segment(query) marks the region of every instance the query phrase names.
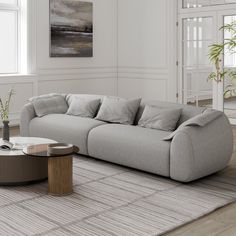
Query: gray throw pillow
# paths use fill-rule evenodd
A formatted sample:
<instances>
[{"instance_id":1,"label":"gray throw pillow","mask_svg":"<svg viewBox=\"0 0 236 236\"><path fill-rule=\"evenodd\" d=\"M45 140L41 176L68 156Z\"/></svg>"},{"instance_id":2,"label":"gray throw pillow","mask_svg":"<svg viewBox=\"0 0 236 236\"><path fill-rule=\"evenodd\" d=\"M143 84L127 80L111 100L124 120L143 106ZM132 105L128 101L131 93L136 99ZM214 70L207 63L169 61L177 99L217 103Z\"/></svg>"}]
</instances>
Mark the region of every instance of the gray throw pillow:
<instances>
[{"instance_id":1,"label":"gray throw pillow","mask_svg":"<svg viewBox=\"0 0 236 236\"><path fill-rule=\"evenodd\" d=\"M50 114L55 114L53 113L60 114L64 114L67 112L68 108L68 106L64 97L60 95L53 95L55 96L43 97L39 98L32 101L33 107L34 105L35 112L38 117L41 117Z\"/></svg>"},{"instance_id":2,"label":"gray throw pillow","mask_svg":"<svg viewBox=\"0 0 236 236\"><path fill-rule=\"evenodd\" d=\"M46 98L50 98L56 96L63 96L61 94L57 93L52 93L48 94L45 94L37 96L32 97L27 100L30 102L32 102L39 99Z\"/></svg>"},{"instance_id":3,"label":"gray throw pillow","mask_svg":"<svg viewBox=\"0 0 236 236\"><path fill-rule=\"evenodd\" d=\"M95 116L101 101L100 99L92 99L74 98L72 101L66 114L69 115L79 116L83 117L94 118L94 116Z\"/></svg>"},{"instance_id":4,"label":"gray throw pillow","mask_svg":"<svg viewBox=\"0 0 236 236\"><path fill-rule=\"evenodd\" d=\"M198 115L191 118L180 125L177 130L176 130L162 140L167 141L169 141L173 139L175 135L185 127L188 126L194 126L203 127L205 126L219 117L223 115L223 112L211 109L207 109L202 113Z\"/></svg>"},{"instance_id":5,"label":"gray throw pillow","mask_svg":"<svg viewBox=\"0 0 236 236\"><path fill-rule=\"evenodd\" d=\"M180 127L185 126L199 126L203 127L204 126L221 116L222 116L223 112L216 110L211 109L207 109L202 113L200 114L195 116L181 124Z\"/></svg>"},{"instance_id":6,"label":"gray throw pillow","mask_svg":"<svg viewBox=\"0 0 236 236\"><path fill-rule=\"evenodd\" d=\"M129 100L121 98L113 97L105 97L103 100L102 104L97 115L95 119L113 123L128 124L133 124L137 112L141 101L141 99L129 99Z\"/></svg>"},{"instance_id":7,"label":"gray throw pillow","mask_svg":"<svg viewBox=\"0 0 236 236\"><path fill-rule=\"evenodd\" d=\"M146 105L144 109L143 113L138 123L139 126L147 128L162 130L167 131L173 131L176 127L178 121L180 117L182 110L181 108L161 108L159 107Z\"/></svg>"}]
</instances>

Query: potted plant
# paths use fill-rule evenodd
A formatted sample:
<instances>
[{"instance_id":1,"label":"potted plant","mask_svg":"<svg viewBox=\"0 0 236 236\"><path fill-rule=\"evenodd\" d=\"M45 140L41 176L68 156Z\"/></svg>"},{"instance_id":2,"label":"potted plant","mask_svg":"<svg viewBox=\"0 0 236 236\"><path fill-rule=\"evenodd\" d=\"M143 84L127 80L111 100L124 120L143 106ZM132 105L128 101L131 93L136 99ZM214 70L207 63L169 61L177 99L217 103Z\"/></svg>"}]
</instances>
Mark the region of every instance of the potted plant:
<instances>
[{"instance_id":1,"label":"potted plant","mask_svg":"<svg viewBox=\"0 0 236 236\"><path fill-rule=\"evenodd\" d=\"M235 54L236 44L236 21L233 21L233 22L224 26L220 28L220 30L229 31L227 32L231 33L231 38L226 38L223 43L219 44L214 44L210 45L209 55L209 60L213 63L215 67L215 71L211 73L208 77L208 80L210 80L214 81L218 84L222 82L227 78L231 80L231 81L236 80L236 69L234 68L226 69L223 64L222 61L223 61L223 57L226 51L231 54ZM225 87L224 96L231 95L235 93L236 89L236 87L231 84Z\"/></svg>"},{"instance_id":2,"label":"potted plant","mask_svg":"<svg viewBox=\"0 0 236 236\"><path fill-rule=\"evenodd\" d=\"M3 124L3 129L2 136L3 140L5 140L9 141L9 123L9 109L12 96L13 94L14 96L14 91L15 90L11 89L8 94L7 100L3 102L2 98L0 98L0 113Z\"/></svg>"}]
</instances>

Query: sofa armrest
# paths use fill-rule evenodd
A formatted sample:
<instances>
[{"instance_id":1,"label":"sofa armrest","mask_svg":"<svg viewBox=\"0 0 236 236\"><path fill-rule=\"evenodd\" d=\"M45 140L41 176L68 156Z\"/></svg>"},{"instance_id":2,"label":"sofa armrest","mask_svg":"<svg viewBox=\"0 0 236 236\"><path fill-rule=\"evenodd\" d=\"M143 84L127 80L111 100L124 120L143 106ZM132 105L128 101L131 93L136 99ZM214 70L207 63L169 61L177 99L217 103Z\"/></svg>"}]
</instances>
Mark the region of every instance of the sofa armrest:
<instances>
[{"instance_id":1,"label":"sofa armrest","mask_svg":"<svg viewBox=\"0 0 236 236\"><path fill-rule=\"evenodd\" d=\"M180 130L174 137L171 143L170 158L170 178L183 182L189 182L211 174L220 170L226 167L231 158L233 150L233 135L231 126L229 123L228 118L224 115L220 116L220 117L203 127L193 126L187 126Z\"/></svg>"},{"instance_id":2,"label":"sofa armrest","mask_svg":"<svg viewBox=\"0 0 236 236\"><path fill-rule=\"evenodd\" d=\"M20 121L20 135L24 137L25 136L29 136L29 125L31 120L35 117L36 117L36 115L33 105L31 103L27 103L29 104L26 104L23 108L21 112Z\"/></svg>"}]
</instances>

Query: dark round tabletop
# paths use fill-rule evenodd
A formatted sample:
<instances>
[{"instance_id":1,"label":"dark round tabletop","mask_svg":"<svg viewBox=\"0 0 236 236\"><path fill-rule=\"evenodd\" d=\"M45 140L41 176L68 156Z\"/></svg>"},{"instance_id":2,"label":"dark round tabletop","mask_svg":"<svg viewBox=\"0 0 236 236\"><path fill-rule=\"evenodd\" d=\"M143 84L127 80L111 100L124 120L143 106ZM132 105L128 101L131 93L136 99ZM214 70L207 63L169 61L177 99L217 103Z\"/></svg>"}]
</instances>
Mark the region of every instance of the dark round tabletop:
<instances>
[{"instance_id":1,"label":"dark round tabletop","mask_svg":"<svg viewBox=\"0 0 236 236\"><path fill-rule=\"evenodd\" d=\"M57 157L70 155L76 152L77 152L77 147L74 147L74 151L73 152L61 155L62 154L58 155L60 154L53 155L48 152L48 145L50 144L40 144L38 145L34 145L28 146L23 149L23 153L30 156L37 157L42 157L46 158Z\"/></svg>"}]
</instances>

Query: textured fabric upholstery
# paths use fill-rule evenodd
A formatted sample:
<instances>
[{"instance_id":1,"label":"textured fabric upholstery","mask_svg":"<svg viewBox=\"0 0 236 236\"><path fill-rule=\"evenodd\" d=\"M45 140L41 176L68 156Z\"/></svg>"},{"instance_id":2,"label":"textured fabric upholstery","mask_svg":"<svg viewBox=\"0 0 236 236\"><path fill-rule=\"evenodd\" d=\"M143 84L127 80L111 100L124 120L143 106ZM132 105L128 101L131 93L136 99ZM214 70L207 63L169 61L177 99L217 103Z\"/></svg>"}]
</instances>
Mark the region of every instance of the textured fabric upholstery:
<instances>
[{"instance_id":1,"label":"textured fabric upholstery","mask_svg":"<svg viewBox=\"0 0 236 236\"><path fill-rule=\"evenodd\" d=\"M209 109L208 109L203 112L203 113L196 116L190 119L189 120L188 125L190 126L195 125L203 127L204 126L208 124L213 121L219 117L223 115L223 112L217 110Z\"/></svg>"},{"instance_id":2,"label":"textured fabric upholstery","mask_svg":"<svg viewBox=\"0 0 236 236\"><path fill-rule=\"evenodd\" d=\"M98 108L100 104L100 99L85 99L79 98L77 97L76 99L75 97L70 105L68 110L66 114L69 115L71 115L83 117L94 118L97 112Z\"/></svg>"},{"instance_id":3,"label":"textured fabric upholstery","mask_svg":"<svg viewBox=\"0 0 236 236\"><path fill-rule=\"evenodd\" d=\"M171 131L175 130L176 126L181 114L182 110L183 109L175 108L160 108L156 106L152 106L146 105L143 113L138 123L138 125L142 127L156 129L158 130Z\"/></svg>"},{"instance_id":4,"label":"textured fabric upholstery","mask_svg":"<svg viewBox=\"0 0 236 236\"><path fill-rule=\"evenodd\" d=\"M55 96L40 98L42 99L35 99L32 103L34 107L35 112L38 117L41 117L50 114L64 114L67 112L68 108L68 106L64 97L60 95L55 95Z\"/></svg>"},{"instance_id":5,"label":"textured fabric upholstery","mask_svg":"<svg viewBox=\"0 0 236 236\"><path fill-rule=\"evenodd\" d=\"M123 165L158 174L165 176L169 176L169 161L170 143L168 142L162 141L163 137L169 134L170 132L148 129L136 126L131 126L116 124L107 124L95 128L90 131L88 139L88 151L89 155L97 158Z\"/></svg>"},{"instance_id":6,"label":"textured fabric upholstery","mask_svg":"<svg viewBox=\"0 0 236 236\"><path fill-rule=\"evenodd\" d=\"M172 132L144 128L136 126L113 124L108 124L104 122L92 119L58 114L47 115L41 118L37 118L32 104L26 104L21 113L21 136L32 136L50 138L60 142L72 143L80 148L80 153L92 156L96 158L105 160L161 175L170 177L175 180L183 182L188 182L205 176L221 170L226 167L231 157L233 148L233 140L232 129L226 116L221 114L219 117L214 115L212 120L207 118L201 119L196 118L194 122L200 122L201 125L187 126L183 126L171 141L163 141L163 138L168 136ZM166 108L182 108L182 113L178 125L195 116L203 113L206 108L201 108L171 103L155 101L143 101L139 109L136 119L136 125L142 114L145 104ZM94 99L103 99L105 96L95 95L67 95L66 100L69 105L74 97Z\"/></svg>"},{"instance_id":7,"label":"textured fabric upholstery","mask_svg":"<svg viewBox=\"0 0 236 236\"><path fill-rule=\"evenodd\" d=\"M52 115L47 115L41 118L37 117L32 120L29 125L29 135L35 137L42 137L46 138L53 139L59 142L64 142L73 144L79 147L81 154L87 154L87 139L89 131L95 127L104 124L102 121L98 121L93 119L66 115L64 114L50 114Z\"/></svg>"},{"instance_id":8,"label":"textured fabric upholstery","mask_svg":"<svg viewBox=\"0 0 236 236\"><path fill-rule=\"evenodd\" d=\"M27 100L30 102L31 102L41 99L50 98L56 96L63 96L65 99L65 94L53 93L49 93L51 94L44 94L37 96L32 97Z\"/></svg>"},{"instance_id":9,"label":"textured fabric upholstery","mask_svg":"<svg viewBox=\"0 0 236 236\"><path fill-rule=\"evenodd\" d=\"M98 95L82 94L69 94L67 95L66 96L66 100L69 106L70 106L73 100L73 99L77 98L84 99L88 99L92 100L96 99L100 99L101 101L101 103L104 97L103 95Z\"/></svg>"},{"instance_id":10,"label":"textured fabric upholstery","mask_svg":"<svg viewBox=\"0 0 236 236\"><path fill-rule=\"evenodd\" d=\"M218 171L225 167L228 163L231 157L233 148L233 138L232 129L230 125L226 116L222 115L220 117L203 127L195 126L186 126L177 133L174 137L171 143L170 160L170 176L174 179L183 182L188 182L208 175Z\"/></svg>"},{"instance_id":11,"label":"textured fabric upholstery","mask_svg":"<svg viewBox=\"0 0 236 236\"><path fill-rule=\"evenodd\" d=\"M32 103L28 103L23 107L21 111L20 124L20 135L24 137L30 136L29 135L29 125L31 120L36 117L36 114Z\"/></svg>"},{"instance_id":12,"label":"textured fabric upholstery","mask_svg":"<svg viewBox=\"0 0 236 236\"><path fill-rule=\"evenodd\" d=\"M181 108L182 110L182 112L179 120L177 124L177 127L185 121L197 115L202 113L206 108L190 106L188 105L184 105L175 103L165 102L153 100L142 100L142 101L137 114L135 124L138 124L138 122L141 117L145 107L145 105L156 106L160 108Z\"/></svg>"},{"instance_id":13,"label":"textured fabric upholstery","mask_svg":"<svg viewBox=\"0 0 236 236\"><path fill-rule=\"evenodd\" d=\"M211 109L207 109L202 113L196 116L195 116L184 122L173 132L169 135L162 140L164 140L168 141L172 140L174 136L186 126L198 126L203 127L213 121L219 117L223 115L223 112Z\"/></svg>"},{"instance_id":14,"label":"textured fabric upholstery","mask_svg":"<svg viewBox=\"0 0 236 236\"><path fill-rule=\"evenodd\" d=\"M140 104L141 100L142 99L126 99L115 97L105 97L102 103L97 115L95 119L104 121L112 123L129 124L133 124L134 120Z\"/></svg>"}]
</instances>

